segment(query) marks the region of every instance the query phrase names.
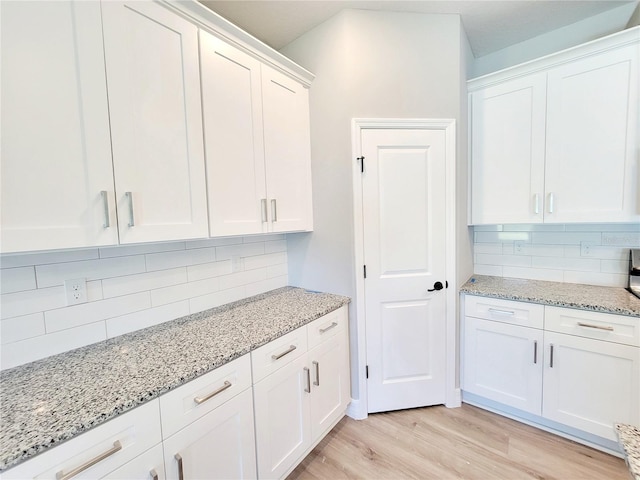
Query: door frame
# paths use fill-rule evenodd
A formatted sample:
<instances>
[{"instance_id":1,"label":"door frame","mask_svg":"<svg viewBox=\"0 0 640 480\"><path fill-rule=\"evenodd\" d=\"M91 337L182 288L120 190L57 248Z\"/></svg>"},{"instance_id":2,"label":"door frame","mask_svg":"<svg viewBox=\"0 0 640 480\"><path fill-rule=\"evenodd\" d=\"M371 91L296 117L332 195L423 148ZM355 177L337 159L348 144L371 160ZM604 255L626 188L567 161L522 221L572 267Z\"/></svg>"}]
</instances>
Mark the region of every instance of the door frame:
<instances>
[{"instance_id":1,"label":"door frame","mask_svg":"<svg viewBox=\"0 0 640 480\"><path fill-rule=\"evenodd\" d=\"M361 132L366 129L410 129L441 130L445 132L445 238L447 246L451 246L445 253L446 278L450 286L445 290L446 300L446 367L445 405L450 408L461 406L461 397L460 388L456 385L457 341L456 303L458 298L457 291L456 253L456 119L413 119L391 118L353 118L352 123L352 151L354 160L352 168L355 271L356 287L355 312L357 337L357 369L352 368L356 373L359 395L359 399L353 399L348 411L349 416L356 419L365 419L368 415L367 381L365 368L367 363L366 352L366 331L365 282L363 276L364 254L364 234L361 168L356 158L361 156Z\"/></svg>"}]
</instances>

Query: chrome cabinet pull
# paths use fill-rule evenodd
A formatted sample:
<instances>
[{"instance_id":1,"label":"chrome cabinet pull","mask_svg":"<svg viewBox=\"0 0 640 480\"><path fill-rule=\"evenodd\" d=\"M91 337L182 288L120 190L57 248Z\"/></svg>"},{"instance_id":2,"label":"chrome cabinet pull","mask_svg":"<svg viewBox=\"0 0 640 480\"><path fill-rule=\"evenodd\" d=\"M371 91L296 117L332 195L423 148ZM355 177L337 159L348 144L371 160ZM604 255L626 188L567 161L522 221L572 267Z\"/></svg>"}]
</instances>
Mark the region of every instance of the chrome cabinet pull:
<instances>
[{"instance_id":1,"label":"chrome cabinet pull","mask_svg":"<svg viewBox=\"0 0 640 480\"><path fill-rule=\"evenodd\" d=\"M534 364L537 364L537 341L534 341Z\"/></svg>"},{"instance_id":2,"label":"chrome cabinet pull","mask_svg":"<svg viewBox=\"0 0 640 480\"><path fill-rule=\"evenodd\" d=\"M181 455L177 453L174 456L178 464L178 470L179 480L184 480L183 461Z\"/></svg>"},{"instance_id":3,"label":"chrome cabinet pull","mask_svg":"<svg viewBox=\"0 0 640 480\"><path fill-rule=\"evenodd\" d=\"M534 196L534 212L536 215L540 213L539 206L539 198L540 198L539 194L536 193Z\"/></svg>"},{"instance_id":4,"label":"chrome cabinet pull","mask_svg":"<svg viewBox=\"0 0 640 480\"><path fill-rule=\"evenodd\" d=\"M154 469L153 468L150 472L150 477L151 475L152 480L159 480L159 477L157 471Z\"/></svg>"},{"instance_id":5,"label":"chrome cabinet pull","mask_svg":"<svg viewBox=\"0 0 640 480\"><path fill-rule=\"evenodd\" d=\"M582 322L578 322L577 325L582 327L602 330L609 331L614 331L614 327L608 326L602 326L584 323Z\"/></svg>"},{"instance_id":6,"label":"chrome cabinet pull","mask_svg":"<svg viewBox=\"0 0 640 480\"><path fill-rule=\"evenodd\" d=\"M326 332L332 329L338 325L338 323L336 322L331 322L333 323L329 326L328 327L319 329L320 334L324 334Z\"/></svg>"},{"instance_id":7,"label":"chrome cabinet pull","mask_svg":"<svg viewBox=\"0 0 640 480\"><path fill-rule=\"evenodd\" d=\"M550 344L550 365L549 363L550 368L553 368L554 360L554 348L553 344Z\"/></svg>"},{"instance_id":8,"label":"chrome cabinet pull","mask_svg":"<svg viewBox=\"0 0 640 480\"><path fill-rule=\"evenodd\" d=\"M294 345L290 345L289 349L279 354L275 354L270 357L274 360L277 360L281 358L295 350L297 347Z\"/></svg>"},{"instance_id":9,"label":"chrome cabinet pull","mask_svg":"<svg viewBox=\"0 0 640 480\"><path fill-rule=\"evenodd\" d=\"M553 213L554 209L554 195L553 193L549 193L549 209L548 209L550 214Z\"/></svg>"},{"instance_id":10,"label":"chrome cabinet pull","mask_svg":"<svg viewBox=\"0 0 640 480\"><path fill-rule=\"evenodd\" d=\"M268 199L265 198L261 199L261 218L263 223L264 223L268 221L267 204L267 200Z\"/></svg>"},{"instance_id":11,"label":"chrome cabinet pull","mask_svg":"<svg viewBox=\"0 0 640 480\"><path fill-rule=\"evenodd\" d=\"M121 441L117 440L113 443L113 447L107 451L101 454L65 474L63 470L56 473L56 480L67 480L77 475L100 462L111 456L122 449Z\"/></svg>"},{"instance_id":12,"label":"chrome cabinet pull","mask_svg":"<svg viewBox=\"0 0 640 480\"><path fill-rule=\"evenodd\" d=\"M125 192L125 197L126 197L128 201L129 213L129 219L128 227L132 227L135 226L133 201L132 192Z\"/></svg>"},{"instance_id":13,"label":"chrome cabinet pull","mask_svg":"<svg viewBox=\"0 0 640 480\"><path fill-rule=\"evenodd\" d=\"M105 229L110 227L110 217L109 213L108 196L108 192L106 191L102 191L100 192L103 204L104 218L103 228L105 228Z\"/></svg>"},{"instance_id":14,"label":"chrome cabinet pull","mask_svg":"<svg viewBox=\"0 0 640 480\"><path fill-rule=\"evenodd\" d=\"M277 208L276 199L272 199L271 201L272 219L273 222L277 222Z\"/></svg>"},{"instance_id":15,"label":"chrome cabinet pull","mask_svg":"<svg viewBox=\"0 0 640 480\"><path fill-rule=\"evenodd\" d=\"M509 311L491 308L489 308L488 311L494 313L499 314L512 316L516 314L515 313L514 311Z\"/></svg>"},{"instance_id":16,"label":"chrome cabinet pull","mask_svg":"<svg viewBox=\"0 0 640 480\"><path fill-rule=\"evenodd\" d=\"M304 368L303 370L306 374L306 383L307 385L304 390L306 393L310 393L311 391L311 387L310 372L309 368L305 367Z\"/></svg>"},{"instance_id":17,"label":"chrome cabinet pull","mask_svg":"<svg viewBox=\"0 0 640 480\"><path fill-rule=\"evenodd\" d=\"M319 362L315 361L313 361L312 364L314 365L315 369L316 380L314 381L313 385L318 386L320 385L319 372Z\"/></svg>"},{"instance_id":18,"label":"chrome cabinet pull","mask_svg":"<svg viewBox=\"0 0 640 480\"><path fill-rule=\"evenodd\" d=\"M199 405L203 403L226 390L232 386L232 383L228 381L225 381L223 385L219 388L204 397L196 397L194 398L194 402Z\"/></svg>"}]
</instances>

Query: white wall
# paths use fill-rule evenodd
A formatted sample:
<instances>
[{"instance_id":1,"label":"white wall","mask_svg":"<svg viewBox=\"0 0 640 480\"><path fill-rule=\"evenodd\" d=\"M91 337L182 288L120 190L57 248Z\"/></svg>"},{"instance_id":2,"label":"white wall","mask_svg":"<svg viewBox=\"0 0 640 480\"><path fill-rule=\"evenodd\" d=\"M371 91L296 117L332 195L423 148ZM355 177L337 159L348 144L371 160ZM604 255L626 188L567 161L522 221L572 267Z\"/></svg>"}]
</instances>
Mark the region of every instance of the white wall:
<instances>
[{"instance_id":1,"label":"white wall","mask_svg":"<svg viewBox=\"0 0 640 480\"><path fill-rule=\"evenodd\" d=\"M468 78L473 78L493 72L587 42L617 32L633 25L633 18L627 26L627 20L632 16L637 4L629 3L564 27L538 36L484 56L476 58Z\"/></svg>"},{"instance_id":2,"label":"white wall","mask_svg":"<svg viewBox=\"0 0 640 480\"><path fill-rule=\"evenodd\" d=\"M478 226L474 227L474 273L488 275L607 286L624 287L628 284L629 248L640 248L640 224L559 224L557 225L512 225Z\"/></svg>"},{"instance_id":3,"label":"white wall","mask_svg":"<svg viewBox=\"0 0 640 480\"><path fill-rule=\"evenodd\" d=\"M0 263L0 368L5 369L211 308L283 286L288 285L286 242L284 235L272 235L88 249L1 256ZM89 303L67 306L64 288L64 279L86 278ZM237 268L232 268L232 256L235 261Z\"/></svg>"},{"instance_id":4,"label":"white wall","mask_svg":"<svg viewBox=\"0 0 640 480\"><path fill-rule=\"evenodd\" d=\"M291 284L346 295L355 299L355 274L362 267L354 265L354 245L352 187L355 159L352 154L351 123L352 118L456 118L458 125L459 146L466 144L466 129L461 127L466 121L466 110L462 102L462 92L466 95L465 76L461 68L461 25L459 17L454 15L432 15L353 10L345 10L284 48L283 53L314 73L316 77L310 89L312 162L314 203L314 233L287 235L289 258L289 277ZM360 375L365 367L358 362L355 301L350 307L352 369ZM353 376L352 395L359 399L357 377ZM470 249L467 244L467 265L466 270L471 271ZM466 166L466 146L460 159ZM466 181L463 169L460 174L466 191ZM468 230L464 226L462 236Z\"/></svg>"}]
</instances>

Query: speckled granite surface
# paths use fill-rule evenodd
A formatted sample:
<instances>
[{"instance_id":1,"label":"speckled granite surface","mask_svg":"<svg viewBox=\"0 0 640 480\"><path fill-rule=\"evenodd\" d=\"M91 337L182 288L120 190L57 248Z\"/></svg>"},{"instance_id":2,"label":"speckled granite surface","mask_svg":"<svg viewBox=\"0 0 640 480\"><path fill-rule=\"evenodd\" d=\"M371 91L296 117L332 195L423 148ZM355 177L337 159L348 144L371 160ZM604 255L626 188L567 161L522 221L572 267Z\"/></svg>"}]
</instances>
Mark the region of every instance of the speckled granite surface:
<instances>
[{"instance_id":1,"label":"speckled granite surface","mask_svg":"<svg viewBox=\"0 0 640 480\"><path fill-rule=\"evenodd\" d=\"M285 287L280 289L108 340L1 372L0 377L0 471L7 469L41 452L183 384L350 302L349 298L330 294L310 292L299 288Z\"/></svg>"},{"instance_id":2,"label":"speckled granite surface","mask_svg":"<svg viewBox=\"0 0 640 480\"><path fill-rule=\"evenodd\" d=\"M626 461L632 476L636 480L640 480L640 428L625 424L616 424L615 426L619 441L625 453Z\"/></svg>"},{"instance_id":3,"label":"speckled granite surface","mask_svg":"<svg viewBox=\"0 0 640 480\"><path fill-rule=\"evenodd\" d=\"M640 317L640 300L622 287L607 287L533 280L478 275L474 275L460 288L461 292L475 295L571 308Z\"/></svg>"}]
</instances>

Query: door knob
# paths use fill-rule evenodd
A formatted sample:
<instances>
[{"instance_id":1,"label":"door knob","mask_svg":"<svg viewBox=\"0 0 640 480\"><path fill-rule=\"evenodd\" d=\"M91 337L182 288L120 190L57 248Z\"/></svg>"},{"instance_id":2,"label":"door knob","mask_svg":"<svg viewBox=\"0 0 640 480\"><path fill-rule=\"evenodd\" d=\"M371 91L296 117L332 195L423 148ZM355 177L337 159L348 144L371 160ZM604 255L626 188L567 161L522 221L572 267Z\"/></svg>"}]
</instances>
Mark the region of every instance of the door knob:
<instances>
[{"instance_id":1,"label":"door knob","mask_svg":"<svg viewBox=\"0 0 640 480\"><path fill-rule=\"evenodd\" d=\"M426 290L429 292L442 290L444 288L443 284L439 281L438 281L436 282L435 282L433 287L434 288Z\"/></svg>"}]
</instances>

